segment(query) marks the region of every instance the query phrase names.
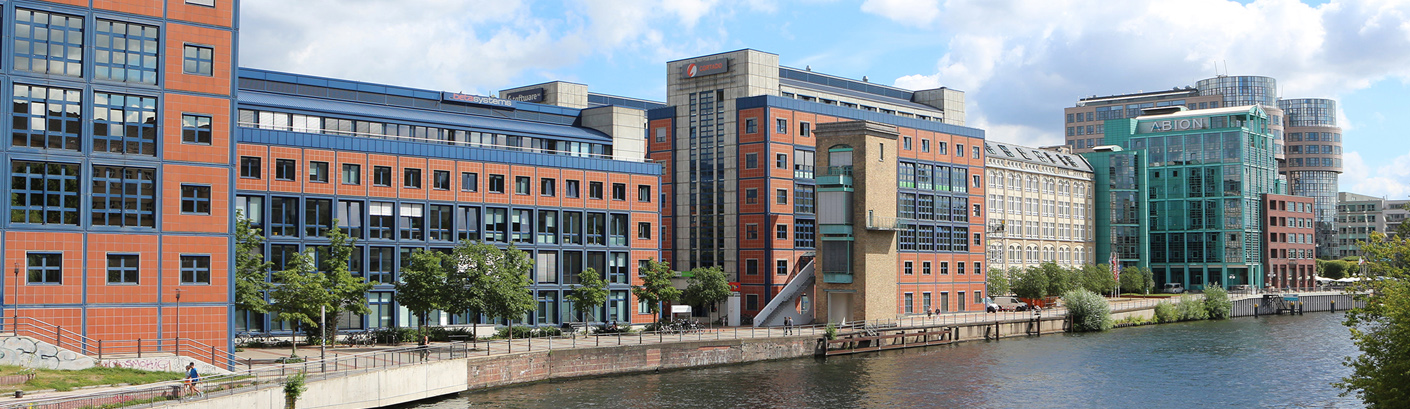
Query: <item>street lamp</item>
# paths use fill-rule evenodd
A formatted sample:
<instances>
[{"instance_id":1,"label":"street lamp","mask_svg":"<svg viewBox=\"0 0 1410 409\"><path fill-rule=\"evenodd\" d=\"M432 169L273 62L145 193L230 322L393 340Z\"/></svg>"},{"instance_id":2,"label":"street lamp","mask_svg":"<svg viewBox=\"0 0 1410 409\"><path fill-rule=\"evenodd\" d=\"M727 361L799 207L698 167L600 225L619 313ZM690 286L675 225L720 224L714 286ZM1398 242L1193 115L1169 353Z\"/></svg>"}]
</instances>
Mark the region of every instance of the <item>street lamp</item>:
<instances>
[{"instance_id":1,"label":"street lamp","mask_svg":"<svg viewBox=\"0 0 1410 409\"><path fill-rule=\"evenodd\" d=\"M175 327L175 339L179 353L179 342L180 334L179 330L180 324L180 309L181 289L179 287L175 291L176 306Z\"/></svg>"},{"instance_id":2,"label":"street lamp","mask_svg":"<svg viewBox=\"0 0 1410 409\"><path fill-rule=\"evenodd\" d=\"M18 313L19 281L18 277L20 272L19 267L17 262L13 262L13 271L15 292L15 299L12 303L13 313L13 320L12 324L15 334L19 336L18 329Z\"/></svg>"}]
</instances>

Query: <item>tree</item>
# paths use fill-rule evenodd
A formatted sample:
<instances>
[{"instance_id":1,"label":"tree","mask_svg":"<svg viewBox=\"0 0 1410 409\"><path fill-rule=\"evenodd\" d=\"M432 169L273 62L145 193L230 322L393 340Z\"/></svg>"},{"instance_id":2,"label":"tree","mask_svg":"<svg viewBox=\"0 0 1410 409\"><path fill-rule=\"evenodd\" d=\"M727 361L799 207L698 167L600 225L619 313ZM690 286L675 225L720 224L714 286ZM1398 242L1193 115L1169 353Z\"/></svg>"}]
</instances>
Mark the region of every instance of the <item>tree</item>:
<instances>
[{"instance_id":1,"label":"tree","mask_svg":"<svg viewBox=\"0 0 1410 409\"><path fill-rule=\"evenodd\" d=\"M1017 275L1018 271L1016 267L1007 270L995 268L991 268L986 279L986 285L988 294L993 297L1010 293L1010 275Z\"/></svg>"},{"instance_id":2,"label":"tree","mask_svg":"<svg viewBox=\"0 0 1410 409\"><path fill-rule=\"evenodd\" d=\"M718 266L712 267L699 267L691 271L692 275L688 280L687 288L682 293L681 298L688 304L704 308L714 305L719 302L728 299L732 292L727 278L722 268Z\"/></svg>"},{"instance_id":3,"label":"tree","mask_svg":"<svg viewBox=\"0 0 1410 409\"><path fill-rule=\"evenodd\" d=\"M237 211L235 232L236 240L235 283L235 307L239 310L261 313L268 312L268 304L265 299L265 292L271 287L266 277L274 264L265 259L263 255L263 248L264 238L259 230L252 227L249 220Z\"/></svg>"},{"instance_id":4,"label":"tree","mask_svg":"<svg viewBox=\"0 0 1410 409\"><path fill-rule=\"evenodd\" d=\"M325 273L329 292L332 298L326 307L326 316L333 321L333 325L321 329L320 340L327 340L336 335L337 323L343 312L354 314L368 314L370 310L367 305L367 294L374 286L362 276L353 276L350 271L351 259L355 249L352 245L356 239L347 235L339 226L338 219L333 219L333 228L324 233L330 242L321 258L322 269Z\"/></svg>"},{"instance_id":5,"label":"tree","mask_svg":"<svg viewBox=\"0 0 1410 409\"><path fill-rule=\"evenodd\" d=\"M657 261L653 258L648 260L641 270L639 275L643 282L643 285L633 287L632 291L634 295L648 306L648 311L655 316L655 320L659 325L662 303L677 300L680 296L681 291L673 286L671 282L674 273L668 263Z\"/></svg>"},{"instance_id":6,"label":"tree","mask_svg":"<svg viewBox=\"0 0 1410 409\"><path fill-rule=\"evenodd\" d=\"M1344 364L1352 369L1352 373L1335 384L1344 391L1341 395L1355 394L1373 409L1399 407L1410 401L1410 360L1410 305L1410 240L1403 236L1387 238L1383 233L1373 232L1369 240L1359 247L1368 265L1366 276L1353 287L1355 298L1364 304L1348 311L1344 324L1349 328L1353 342L1363 353L1355 358L1347 358Z\"/></svg>"},{"instance_id":7,"label":"tree","mask_svg":"<svg viewBox=\"0 0 1410 409\"><path fill-rule=\"evenodd\" d=\"M423 328L426 324L426 319L431 311L445 308L443 297L446 293L447 279L445 256L438 252L418 249L410 255L410 261L407 267L401 269L400 280L394 284L397 296L397 302L419 317L419 326Z\"/></svg>"},{"instance_id":8,"label":"tree","mask_svg":"<svg viewBox=\"0 0 1410 409\"><path fill-rule=\"evenodd\" d=\"M508 249L498 252L489 264L492 269L485 281L484 306L486 315L510 320L511 328L513 320L521 318L535 307L535 299L528 287L529 283L528 274L532 267L532 262L526 254L511 245Z\"/></svg>"},{"instance_id":9,"label":"tree","mask_svg":"<svg viewBox=\"0 0 1410 409\"><path fill-rule=\"evenodd\" d=\"M278 320L294 323L297 328L317 328L322 306L326 307L334 302L334 295L328 291L329 283L326 275L315 270L312 254L313 250L294 253L286 269L275 273L275 284L270 292L270 312L275 313ZM296 345L292 351L296 354Z\"/></svg>"},{"instance_id":10,"label":"tree","mask_svg":"<svg viewBox=\"0 0 1410 409\"><path fill-rule=\"evenodd\" d=\"M485 313L489 279L494 273L494 260L498 258L500 251L497 247L481 242L467 241L460 242L451 254L445 284L439 297L443 302L442 306L445 310L460 313L468 313L474 324L472 328L472 337L478 337L477 328L481 321L481 316Z\"/></svg>"},{"instance_id":11,"label":"tree","mask_svg":"<svg viewBox=\"0 0 1410 409\"><path fill-rule=\"evenodd\" d=\"M1339 260L1317 260L1316 262L1320 269L1319 276L1331 279L1340 279L1346 277L1348 268L1346 262Z\"/></svg>"},{"instance_id":12,"label":"tree","mask_svg":"<svg viewBox=\"0 0 1410 409\"><path fill-rule=\"evenodd\" d=\"M1406 238L1410 238L1410 223L1406 223L1402 222L1396 226L1396 228L1392 230L1394 232L1394 236L1402 239Z\"/></svg>"},{"instance_id":13,"label":"tree","mask_svg":"<svg viewBox=\"0 0 1410 409\"><path fill-rule=\"evenodd\" d=\"M1111 268L1108 264L1086 264L1079 269L1073 270L1080 285L1076 285L1077 288L1083 288L1099 295L1110 294L1116 287L1116 279L1113 275Z\"/></svg>"},{"instance_id":14,"label":"tree","mask_svg":"<svg viewBox=\"0 0 1410 409\"><path fill-rule=\"evenodd\" d=\"M608 295L605 282L599 273L593 268L587 268L578 275L580 281L578 286L574 290L563 297L572 302L575 310L579 316L586 316L604 304ZM596 319L595 312L590 319L585 317L585 321Z\"/></svg>"},{"instance_id":15,"label":"tree","mask_svg":"<svg viewBox=\"0 0 1410 409\"><path fill-rule=\"evenodd\" d=\"M1081 287L1078 271L1058 266L1055 262L1049 261L1043 263L1038 266L1038 270L1042 272L1047 278L1047 286L1044 292L1043 296L1059 296L1073 289Z\"/></svg>"},{"instance_id":16,"label":"tree","mask_svg":"<svg viewBox=\"0 0 1410 409\"><path fill-rule=\"evenodd\" d=\"M1130 267L1123 267L1120 273L1120 290L1124 293L1144 293L1153 287L1154 282L1152 273L1150 269L1136 266Z\"/></svg>"},{"instance_id":17,"label":"tree","mask_svg":"<svg viewBox=\"0 0 1410 409\"><path fill-rule=\"evenodd\" d=\"M1015 295L1021 298L1028 299L1040 299L1045 296L1049 285L1047 274L1042 271L1037 267L1028 267L1016 276L1012 283L1012 290Z\"/></svg>"}]
</instances>

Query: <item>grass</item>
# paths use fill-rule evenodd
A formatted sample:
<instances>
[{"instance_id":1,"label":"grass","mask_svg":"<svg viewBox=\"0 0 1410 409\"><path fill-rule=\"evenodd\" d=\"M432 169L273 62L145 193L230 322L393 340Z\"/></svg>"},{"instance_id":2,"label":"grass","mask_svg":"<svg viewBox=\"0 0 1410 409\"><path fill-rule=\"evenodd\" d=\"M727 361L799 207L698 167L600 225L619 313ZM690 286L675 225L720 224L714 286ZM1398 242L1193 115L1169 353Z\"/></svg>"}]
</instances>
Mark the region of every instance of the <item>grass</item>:
<instances>
[{"instance_id":1,"label":"grass","mask_svg":"<svg viewBox=\"0 0 1410 409\"><path fill-rule=\"evenodd\" d=\"M1178 296L1183 294L1181 294L1153 293L1149 294L1129 293L1122 293L1121 295L1124 297L1136 296L1141 297L1173 297Z\"/></svg>"},{"instance_id":2,"label":"grass","mask_svg":"<svg viewBox=\"0 0 1410 409\"><path fill-rule=\"evenodd\" d=\"M39 369L34 370L35 377L22 385L8 385L3 388L21 388L27 390L38 390L53 389L59 391L68 391L80 387L98 385L106 385L123 383L128 384L142 384L173 380L179 380L185 378L183 373L145 371L125 368L113 368L95 367L88 369L74 371ZM14 375L19 374L26 369L18 366L6 366L0 365L0 375Z\"/></svg>"}]
</instances>

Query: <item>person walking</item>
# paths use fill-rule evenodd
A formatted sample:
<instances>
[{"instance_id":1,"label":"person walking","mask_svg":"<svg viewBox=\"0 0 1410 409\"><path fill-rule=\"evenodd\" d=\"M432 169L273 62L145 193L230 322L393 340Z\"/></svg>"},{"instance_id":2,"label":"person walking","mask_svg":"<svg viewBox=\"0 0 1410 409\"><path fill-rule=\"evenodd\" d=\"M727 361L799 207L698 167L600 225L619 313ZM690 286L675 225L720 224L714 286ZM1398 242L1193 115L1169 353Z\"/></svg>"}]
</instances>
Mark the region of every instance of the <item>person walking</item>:
<instances>
[{"instance_id":1,"label":"person walking","mask_svg":"<svg viewBox=\"0 0 1410 409\"><path fill-rule=\"evenodd\" d=\"M785 318L784 324L785 334L783 335L791 335L793 323L793 320L791 316Z\"/></svg>"},{"instance_id":2,"label":"person walking","mask_svg":"<svg viewBox=\"0 0 1410 409\"><path fill-rule=\"evenodd\" d=\"M203 393L197 388L197 384L199 381L199 375L197 370L195 367L194 362L191 362L186 366L187 374L185 381L188 394L193 394L199 396L203 396Z\"/></svg>"}]
</instances>

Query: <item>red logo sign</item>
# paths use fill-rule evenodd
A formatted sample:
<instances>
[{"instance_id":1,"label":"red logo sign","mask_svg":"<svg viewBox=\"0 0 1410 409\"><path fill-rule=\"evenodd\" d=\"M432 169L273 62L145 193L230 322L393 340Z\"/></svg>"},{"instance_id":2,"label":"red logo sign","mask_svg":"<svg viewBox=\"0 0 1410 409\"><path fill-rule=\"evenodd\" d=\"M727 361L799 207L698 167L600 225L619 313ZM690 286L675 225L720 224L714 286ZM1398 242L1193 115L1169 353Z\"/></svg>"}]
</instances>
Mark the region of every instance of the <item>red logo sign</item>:
<instances>
[{"instance_id":1,"label":"red logo sign","mask_svg":"<svg viewBox=\"0 0 1410 409\"><path fill-rule=\"evenodd\" d=\"M718 59L702 61L695 63L691 63L686 66L682 72L683 78L691 78L716 74L723 73L728 71L728 60L723 57Z\"/></svg>"},{"instance_id":2,"label":"red logo sign","mask_svg":"<svg viewBox=\"0 0 1410 409\"><path fill-rule=\"evenodd\" d=\"M686 77L695 77L698 72L698 68L696 64L692 63L687 66L686 73Z\"/></svg>"},{"instance_id":3,"label":"red logo sign","mask_svg":"<svg viewBox=\"0 0 1410 409\"><path fill-rule=\"evenodd\" d=\"M739 282L729 282L728 284L730 288L730 291L734 292L738 292L741 291L741 283Z\"/></svg>"}]
</instances>

